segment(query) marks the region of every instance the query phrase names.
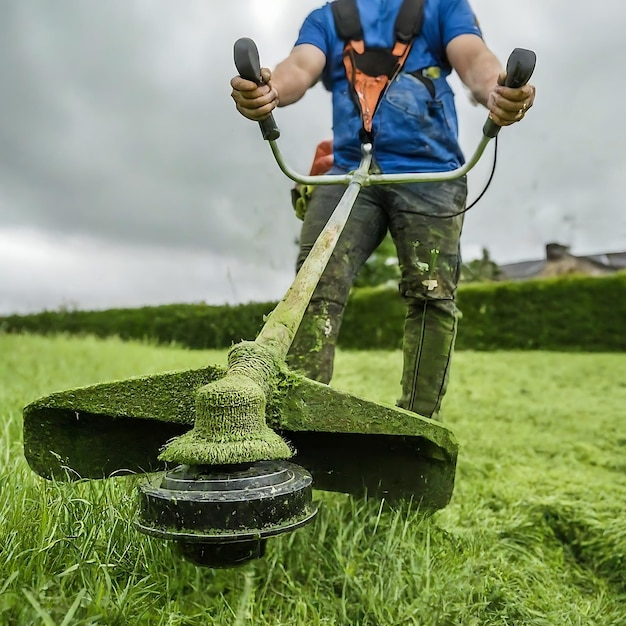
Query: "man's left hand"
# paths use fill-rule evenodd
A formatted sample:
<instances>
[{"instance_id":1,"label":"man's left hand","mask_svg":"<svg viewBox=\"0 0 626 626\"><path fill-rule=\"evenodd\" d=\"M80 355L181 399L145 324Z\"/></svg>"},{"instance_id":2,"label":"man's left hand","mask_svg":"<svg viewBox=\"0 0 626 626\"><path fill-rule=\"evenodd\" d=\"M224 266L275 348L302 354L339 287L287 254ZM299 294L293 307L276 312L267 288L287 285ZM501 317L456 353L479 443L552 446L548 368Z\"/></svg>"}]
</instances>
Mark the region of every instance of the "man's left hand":
<instances>
[{"instance_id":1,"label":"man's left hand","mask_svg":"<svg viewBox=\"0 0 626 626\"><path fill-rule=\"evenodd\" d=\"M494 122L500 126L508 126L523 119L527 111L532 107L534 102L536 89L533 85L527 84L519 88L513 88L504 86L504 82L507 74L503 72L498 76L498 84L490 92L488 98L487 106L489 110L489 116Z\"/></svg>"}]
</instances>

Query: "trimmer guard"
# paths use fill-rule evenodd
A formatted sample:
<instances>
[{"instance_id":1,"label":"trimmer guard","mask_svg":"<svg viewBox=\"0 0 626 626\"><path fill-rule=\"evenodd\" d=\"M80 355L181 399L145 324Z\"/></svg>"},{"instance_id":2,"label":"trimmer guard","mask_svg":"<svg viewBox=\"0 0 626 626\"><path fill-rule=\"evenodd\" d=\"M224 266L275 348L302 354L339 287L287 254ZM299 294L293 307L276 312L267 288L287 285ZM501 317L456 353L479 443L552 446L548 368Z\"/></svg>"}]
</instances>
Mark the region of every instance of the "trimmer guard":
<instances>
[{"instance_id":1,"label":"trimmer guard","mask_svg":"<svg viewBox=\"0 0 626 626\"><path fill-rule=\"evenodd\" d=\"M428 509L442 509L450 500L453 489L458 446L453 434L442 424L399 408L371 402L289 372L282 381L266 412L267 423L296 448L294 461L310 471L317 489L384 498L388 500L412 499ZM24 410L24 452L30 467L41 476L61 480L96 479L132 473L161 471L167 467L156 458L164 442L190 429L195 419L195 390L225 375L225 369L210 366L205 368L171 372L99 384L52 394L28 405Z\"/></svg>"}]
</instances>

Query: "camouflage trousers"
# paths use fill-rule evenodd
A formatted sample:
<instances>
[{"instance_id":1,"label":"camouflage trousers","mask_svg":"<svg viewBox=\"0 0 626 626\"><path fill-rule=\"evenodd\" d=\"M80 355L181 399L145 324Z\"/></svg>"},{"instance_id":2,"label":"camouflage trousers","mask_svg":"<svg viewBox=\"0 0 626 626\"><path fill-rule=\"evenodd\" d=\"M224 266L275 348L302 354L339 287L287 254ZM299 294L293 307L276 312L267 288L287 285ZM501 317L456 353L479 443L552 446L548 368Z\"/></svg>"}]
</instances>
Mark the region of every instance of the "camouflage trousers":
<instances>
[{"instance_id":1,"label":"camouflage trousers","mask_svg":"<svg viewBox=\"0 0 626 626\"><path fill-rule=\"evenodd\" d=\"M396 246L401 273L399 288L407 306L403 340L403 368L399 406L427 417L437 418L442 398L446 391L459 314L455 304L455 293L460 273L460 239L464 216L448 217L464 208L466 197L466 182L465 178L447 182L372 186L361 190L331 258L317 286L287 357L289 367L325 384L331 381L335 349L345 307L351 287L360 269L389 231ZM297 268L301 266L337 204L345 188L341 186L320 186L314 191L303 222Z\"/></svg>"}]
</instances>

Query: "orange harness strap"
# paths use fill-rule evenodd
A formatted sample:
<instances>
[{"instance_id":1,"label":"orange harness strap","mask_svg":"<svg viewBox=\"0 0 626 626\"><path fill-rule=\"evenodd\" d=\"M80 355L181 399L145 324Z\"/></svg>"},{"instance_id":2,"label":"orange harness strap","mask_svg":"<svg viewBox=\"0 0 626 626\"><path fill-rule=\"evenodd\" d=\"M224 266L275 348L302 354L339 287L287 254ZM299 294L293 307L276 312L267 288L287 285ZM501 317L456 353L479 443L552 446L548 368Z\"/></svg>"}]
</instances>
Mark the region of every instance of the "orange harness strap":
<instances>
[{"instance_id":1,"label":"orange harness strap","mask_svg":"<svg viewBox=\"0 0 626 626\"><path fill-rule=\"evenodd\" d=\"M391 75L385 74L370 76L359 69L359 56L365 53L364 40L353 41L348 42L344 48L343 59L346 74L359 104L364 130L369 134L372 130L373 117L387 87L395 78L402 68L411 48L412 42L406 43L397 40L391 53L396 60L395 66Z\"/></svg>"},{"instance_id":2,"label":"orange harness strap","mask_svg":"<svg viewBox=\"0 0 626 626\"><path fill-rule=\"evenodd\" d=\"M423 23L424 5L425 0L403 0L394 24L394 48L367 47L361 22L357 0L335 0L330 4L337 34L344 41L343 60L347 79L351 86L352 96L361 114L363 130L371 142L373 119L377 108L384 95L387 88L401 70L409 54L413 42L420 32Z\"/></svg>"}]
</instances>

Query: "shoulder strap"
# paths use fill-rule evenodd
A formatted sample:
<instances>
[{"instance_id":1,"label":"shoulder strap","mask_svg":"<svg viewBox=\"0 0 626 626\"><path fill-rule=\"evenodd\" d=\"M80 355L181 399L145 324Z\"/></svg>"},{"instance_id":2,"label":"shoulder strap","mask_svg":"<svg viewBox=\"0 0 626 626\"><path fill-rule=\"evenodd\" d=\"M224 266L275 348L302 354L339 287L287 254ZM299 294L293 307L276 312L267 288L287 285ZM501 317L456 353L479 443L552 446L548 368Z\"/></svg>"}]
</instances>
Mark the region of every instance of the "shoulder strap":
<instances>
[{"instance_id":1,"label":"shoulder strap","mask_svg":"<svg viewBox=\"0 0 626 626\"><path fill-rule=\"evenodd\" d=\"M345 43L343 58L346 75L351 86L351 93L357 107L360 111L364 131L369 141L373 141L372 130L373 116L389 84L402 69L410 51L414 40L421 30L423 19L424 0L404 0L401 6L394 25L395 40L391 48L366 48L364 40L364 35L358 8L357 0L335 0L330 4L337 34Z\"/></svg>"},{"instance_id":2,"label":"shoulder strap","mask_svg":"<svg viewBox=\"0 0 626 626\"><path fill-rule=\"evenodd\" d=\"M414 39L420 32L423 24L423 18L424 0L404 0L395 22L395 30L396 40L404 43L408 43Z\"/></svg>"},{"instance_id":3,"label":"shoulder strap","mask_svg":"<svg viewBox=\"0 0 626 626\"><path fill-rule=\"evenodd\" d=\"M330 4L338 36L345 41L361 41L364 37L356 0L336 0ZM423 23L424 0L404 0L396 19L394 29L396 40L406 44L411 41L420 33Z\"/></svg>"},{"instance_id":4,"label":"shoulder strap","mask_svg":"<svg viewBox=\"0 0 626 626\"><path fill-rule=\"evenodd\" d=\"M331 9L334 17L335 25L339 38L345 41L359 40L363 40L363 32L356 0L335 0L331 5Z\"/></svg>"}]
</instances>

